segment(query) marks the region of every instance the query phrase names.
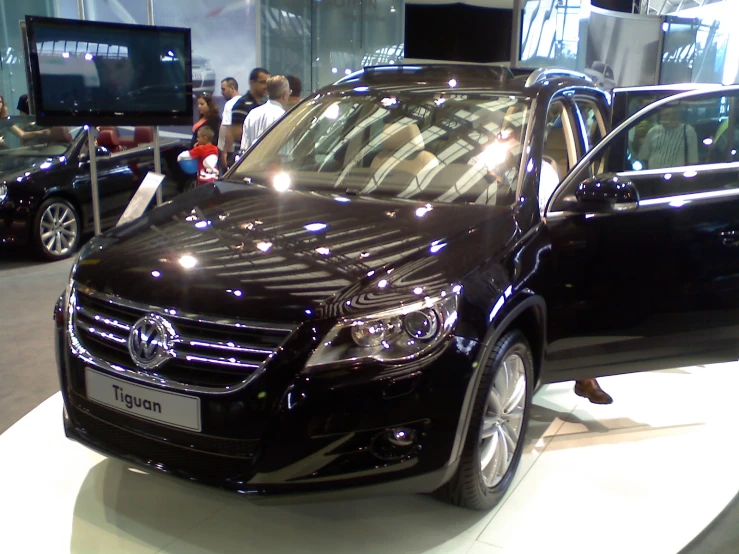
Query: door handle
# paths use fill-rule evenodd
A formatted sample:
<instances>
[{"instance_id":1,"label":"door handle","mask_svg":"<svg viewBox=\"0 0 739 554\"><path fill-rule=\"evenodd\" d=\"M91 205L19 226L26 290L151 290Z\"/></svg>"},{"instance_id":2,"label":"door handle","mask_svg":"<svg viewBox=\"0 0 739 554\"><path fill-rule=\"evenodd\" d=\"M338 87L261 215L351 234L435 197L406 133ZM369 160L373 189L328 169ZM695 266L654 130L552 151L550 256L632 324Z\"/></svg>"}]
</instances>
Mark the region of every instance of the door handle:
<instances>
[{"instance_id":1,"label":"door handle","mask_svg":"<svg viewBox=\"0 0 739 554\"><path fill-rule=\"evenodd\" d=\"M720 238L721 242L724 246L735 247L739 246L739 231L733 230L723 231L719 233Z\"/></svg>"}]
</instances>

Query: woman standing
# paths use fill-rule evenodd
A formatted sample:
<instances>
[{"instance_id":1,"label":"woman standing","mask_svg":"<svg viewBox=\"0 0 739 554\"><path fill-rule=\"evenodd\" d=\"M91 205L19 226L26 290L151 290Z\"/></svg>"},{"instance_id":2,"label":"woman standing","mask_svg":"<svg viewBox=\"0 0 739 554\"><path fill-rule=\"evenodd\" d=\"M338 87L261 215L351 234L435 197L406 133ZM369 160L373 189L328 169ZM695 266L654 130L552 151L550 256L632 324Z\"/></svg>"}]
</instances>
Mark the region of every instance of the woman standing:
<instances>
[{"instance_id":1,"label":"woman standing","mask_svg":"<svg viewBox=\"0 0 739 554\"><path fill-rule=\"evenodd\" d=\"M217 107L214 102L211 94L207 93L202 93L197 100L197 107L200 118L192 127L193 133L191 143L191 149L196 145L198 132L201 127L205 126L210 127L214 133L214 144L217 144L221 120Z\"/></svg>"}]
</instances>

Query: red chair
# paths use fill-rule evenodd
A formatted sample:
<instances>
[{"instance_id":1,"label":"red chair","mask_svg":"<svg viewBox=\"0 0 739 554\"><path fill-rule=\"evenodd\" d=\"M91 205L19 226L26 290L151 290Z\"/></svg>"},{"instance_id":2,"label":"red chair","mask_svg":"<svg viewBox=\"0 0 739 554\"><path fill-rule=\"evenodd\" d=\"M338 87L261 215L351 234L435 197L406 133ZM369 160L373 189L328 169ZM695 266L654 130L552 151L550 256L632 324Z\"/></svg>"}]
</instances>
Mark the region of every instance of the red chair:
<instances>
[{"instance_id":1,"label":"red chair","mask_svg":"<svg viewBox=\"0 0 739 554\"><path fill-rule=\"evenodd\" d=\"M134 131L134 141L137 147L145 144L149 144L154 142L154 131L152 127L136 127Z\"/></svg>"},{"instance_id":2,"label":"red chair","mask_svg":"<svg viewBox=\"0 0 739 554\"><path fill-rule=\"evenodd\" d=\"M112 130L102 130L99 134L97 141L98 145L107 148L111 154L120 152L124 150L124 147L121 145L120 140L116 132Z\"/></svg>"}]
</instances>

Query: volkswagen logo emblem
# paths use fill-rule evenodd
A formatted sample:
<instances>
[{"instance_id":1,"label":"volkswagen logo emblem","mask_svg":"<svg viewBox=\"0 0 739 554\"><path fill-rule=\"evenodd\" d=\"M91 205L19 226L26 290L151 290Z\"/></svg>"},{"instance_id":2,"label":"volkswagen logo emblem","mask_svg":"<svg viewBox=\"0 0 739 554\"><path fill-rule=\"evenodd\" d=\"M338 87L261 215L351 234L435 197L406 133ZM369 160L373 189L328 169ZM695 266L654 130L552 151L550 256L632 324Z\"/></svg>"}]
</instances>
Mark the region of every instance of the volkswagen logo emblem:
<instances>
[{"instance_id":1,"label":"volkswagen logo emblem","mask_svg":"<svg viewBox=\"0 0 739 554\"><path fill-rule=\"evenodd\" d=\"M132 359L137 366L146 369L156 368L169 358L174 357L173 344L176 338L176 333L170 323L162 317L156 314L149 314L138 320L131 329L128 340L128 349Z\"/></svg>"}]
</instances>

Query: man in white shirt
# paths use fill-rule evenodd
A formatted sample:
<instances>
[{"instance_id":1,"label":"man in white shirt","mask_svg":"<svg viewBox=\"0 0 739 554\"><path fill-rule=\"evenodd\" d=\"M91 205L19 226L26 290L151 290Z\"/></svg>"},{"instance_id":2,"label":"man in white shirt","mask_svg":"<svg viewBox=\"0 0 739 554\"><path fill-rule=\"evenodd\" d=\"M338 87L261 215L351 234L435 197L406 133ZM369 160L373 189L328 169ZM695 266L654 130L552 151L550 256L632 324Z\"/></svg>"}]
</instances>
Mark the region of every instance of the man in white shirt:
<instances>
[{"instance_id":1,"label":"man in white shirt","mask_svg":"<svg viewBox=\"0 0 739 554\"><path fill-rule=\"evenodd\" d=\"M655 169L693 165L698 163L697 135L695 130L692 126L680 123L680 109L676 106L667 106L660 114L660 123L649 130L639 151L638 159L646 164L646 169Z\"/></svg>"},{"instance_id":2,"label":"man in white shirt","mask_svg":"<svg viewBox=\"0 0 739 554\"><path fill-rule=\"evenodd\" d=\"M268 102L250 111L244 123L241 146L241 151L248 149L267 129L285 113L291 92L288 81L284 76L278 75L270 77L267 81Z\"/></svg>"},{"instance_id":3,"label":"man in white shirt","mask_svg":"<svg viewBox=\"0 0 739 554\"><path fill-rule=\"evenodd\" d=\"M238 90L238 83L233 77L228 77L221 82L221 89L222 95L226 101L222 116L221 125L219 133L218 146L221 157L222 167L227 167L227 159L233 151L234 142L229 129L233 123L232 118L234 105L237 103L241 96Z\"/></svg>"}]
</instances>

